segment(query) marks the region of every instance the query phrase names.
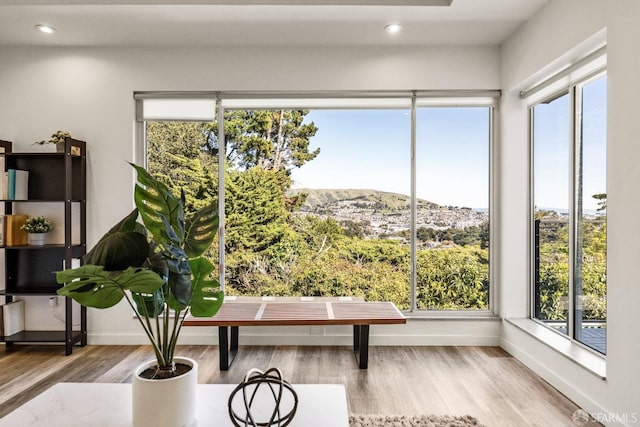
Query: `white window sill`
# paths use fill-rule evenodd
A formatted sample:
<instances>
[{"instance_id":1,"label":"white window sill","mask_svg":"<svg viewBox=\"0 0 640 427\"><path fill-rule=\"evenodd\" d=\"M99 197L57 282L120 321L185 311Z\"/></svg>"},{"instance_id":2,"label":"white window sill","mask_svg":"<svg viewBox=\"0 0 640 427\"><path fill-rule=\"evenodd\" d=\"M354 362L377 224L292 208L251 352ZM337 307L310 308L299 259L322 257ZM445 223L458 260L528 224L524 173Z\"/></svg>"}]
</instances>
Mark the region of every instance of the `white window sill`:
<instances>
[{"instance_id":1,"label":"white window sill","mask_svg":"<svg viewBox=\"0 0 640 427\"><path fill-rule=\"evenodd\" d=\"M512 318L510 319L505 319L505 321L515 326L574 362L601 379L606 381L606 357L594 351L588 349L573 341L567 337L548 328L531 319L523 318Z\"/></svg>"},{"instance_id":2,"label":"white window sill","mask_svg":"<svg viewBox=\"0 0 640 427\"><path fill-rule=\"evenodd\" d=\"M431 320L468 320L499 321L503 320L500 317L488 311L478 310L458 311L450 310L434 311L419 310L415 311L402 311L402 314L408 319Z\"/></svg>"}]
</instances>

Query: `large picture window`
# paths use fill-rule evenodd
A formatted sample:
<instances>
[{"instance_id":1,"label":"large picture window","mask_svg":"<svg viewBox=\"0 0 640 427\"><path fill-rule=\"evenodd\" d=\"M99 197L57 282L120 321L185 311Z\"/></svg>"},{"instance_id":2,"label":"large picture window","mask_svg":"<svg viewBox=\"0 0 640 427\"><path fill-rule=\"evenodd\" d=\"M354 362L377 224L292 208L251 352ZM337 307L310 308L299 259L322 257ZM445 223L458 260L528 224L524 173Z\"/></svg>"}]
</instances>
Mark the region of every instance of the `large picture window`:
<instances>
[{"instance_id":1,"label":"large picture window","mask_svg":"<svg viewBox=\"0 0 640 427\"><path fill-rule=\"evenodd\" d=\"M418 311L441 310L490 311L489 236L489 206L491 125L492 99L483 98L476 105L459 107L420 104L409 98L315 100L291 99L222 99L213 121L201 121L201 115L191 113L192 120L142 117L148 169L177 192L184 188L188 206L217 200L222 201L224 227L219 248L210 254L223 269L219 272L228 295L272 296L341 296L361 298L368 301L393 301L401 310Z\"/></svg>"},{"instance_id":2,"label":"large picture window","mask_svg":"<svg viewBox=\"0 0 640 427\"><path fill-rule=\"evenodd\" d=\"M561 333L601 353L606 354L606 138L606 75L600 74L577 83L531 107L532 129L532 182L533 186L532 267L532 317Z\"/></svg>"}]
</instances>

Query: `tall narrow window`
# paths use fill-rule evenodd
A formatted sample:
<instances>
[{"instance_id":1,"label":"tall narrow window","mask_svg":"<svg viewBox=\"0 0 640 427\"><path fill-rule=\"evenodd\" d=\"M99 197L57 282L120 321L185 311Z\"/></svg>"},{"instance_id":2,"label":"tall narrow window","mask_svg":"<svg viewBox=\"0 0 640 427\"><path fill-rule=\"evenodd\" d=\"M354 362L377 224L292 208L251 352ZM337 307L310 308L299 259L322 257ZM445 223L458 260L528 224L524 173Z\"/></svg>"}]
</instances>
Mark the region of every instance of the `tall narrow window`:
<instances>
[{"instance_id":1,"label":"tall narrow window","mask_svg":"<svg viewBox=\"0 0 640 427\"><path fill-rule=\"evenodd\" d=\"M417 254L416 303L418 310L489 310L489 169L490 147L490 107L430 107L418 109L416 155L417 232L418 246Z\"/></svg>"},{"instance_id":2,"label":"tall narrow window","mask_svg":"<svg viewBox=\"0 0 640 427\"><path fill-rule=\"evenodd\" d=\"M568 333L569 292L569 234L570 190L570 127L569 94L565 92L537 105L533 108L534 140L533 144L534 202L534 251L535 255L534 278L534 317L563 333Z\"/></svg>"},{"instance_id":3,"label":"tall narrow window","mask_svg":"<svg viewBox=\"0 0 640 427\"><path fill-rule=\"evenodd\" d=\"M533 255L533 317L575 340L601 353L606 354L606 78L603 74L572 85L568 89L531 108L532 126L533 184L533 231L532 235Z\"/></svg>"},{"instance_id":4,"label":"tall narrow window","mask_svg":"<svg viewBox=\"0 0 640 427\"><path fill-rule=\"evenodd\" d=\"M169 187L178 198L183 193L185 197L185 208L188 215L211 203L216 203L218 198L218 158L214 119L215 113L215 101L211 99L146 99L138 103L138 118L142 123L146 149L145 162L148 171ZM219 257L217 240L205 253L217 269Z\"/></svg>"},{"instance_id":5,"label":"tall narrow window","mask_svg":"<svg viewBox=\"0 0 640 427\"><path fill-rule=\"evenodd\" d=\"M575 338L582 343L602 353L606 353L606 230L606 77L601 77L576 87L577 102L581 102L581 111L579 131L576 143L576 246L574 259L575 265Z\"/></svg>"}]
</instances>

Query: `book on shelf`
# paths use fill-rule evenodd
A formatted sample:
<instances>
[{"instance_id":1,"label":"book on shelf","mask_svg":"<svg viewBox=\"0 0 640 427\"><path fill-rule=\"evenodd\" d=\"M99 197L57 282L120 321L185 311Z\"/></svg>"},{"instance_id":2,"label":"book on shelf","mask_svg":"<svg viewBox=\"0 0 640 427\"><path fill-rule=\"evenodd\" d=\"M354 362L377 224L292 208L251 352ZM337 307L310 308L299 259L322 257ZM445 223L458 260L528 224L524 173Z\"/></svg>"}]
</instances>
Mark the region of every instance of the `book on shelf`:
<instances>
[{"instance_id":1,"label":"book on shelf","mask_svg":"<svg viewBox=\"0 0 640 427\"><path fill-rule=\"evenodd\" d=\"M29 171L16 169L7 169L7 181L6 185L7 189L7 195L6 199L11 200L28 200L28 185Z\"/></svg>"},{"instance_id":2,"label":"book on shelf","mask_svg":"<svg viewBox=\"0 0 640 427\"><path fill-rule=\"evenodd\" d=\"M3 219L5 224L4 231L4 241L6 246L12 246L27 245L28 241L28 233L20 228L26 223L28 216L26 215L5 215Z\"/></svg>"},{"instance_id":3,"label":"book on shelf","mask_svg":"<svg viewBox=\"0 0 640 427\"><path fill-rule=\"evenodd\" d=\"M22 331L25 329L25 324L24 301L20 300L2 305L3 324L2 322L4 337L12 335Z\"/></svg>"},{"instance_id":4,"label":"book on shelf","mask_svg":"<svg viewBox=\"0 0 640 427\"><path fill-rule=\"evenodd\" d=\"M14 196L14 200L28 200L28 187L29 171L23 170L15 170L15 181Z\"/></svg>"},{"instance_id":5,"label":"book on shelf","mask_svg":"<svg viewBox=\"0 0 640 427\"><path fill-rule=\"evenodd\" d=\"M1 156L0 157L0 199L4 200L8 199L7 186L7 174L5 170L5 156L3 155Z\"/></svg>"}]
</instances>

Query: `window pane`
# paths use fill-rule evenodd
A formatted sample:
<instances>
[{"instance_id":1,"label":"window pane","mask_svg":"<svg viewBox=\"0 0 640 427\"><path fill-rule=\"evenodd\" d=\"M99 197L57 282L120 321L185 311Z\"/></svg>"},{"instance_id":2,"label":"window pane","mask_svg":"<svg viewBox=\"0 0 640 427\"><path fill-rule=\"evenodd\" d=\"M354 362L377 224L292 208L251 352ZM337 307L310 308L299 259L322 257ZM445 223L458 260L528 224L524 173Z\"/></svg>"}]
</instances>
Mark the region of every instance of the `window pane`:
<instances>
[{"instance_id":1,"label":"window pane","mask_svg":"<svg viewBox=\"0 0 640 427\"><path fill-rule=\"evenodd\" d=\"M577 150L577 180L576 184L577 198L577 239L575 263L575 286L576 300L575 327L576 339L602 353L606 353L606 97L606 77L601 78L582 86L582 131Z\"/></svg>"},{"instance_id":2,"label":"window pane","mask_svg":"<svg viewBox=\"0 0 640 427\"><path fill-rule=\"evenodd\" d=\"M203 207L213 203L217 203L218 169L217 142L214 132L215 124L208 122L150 121L146 121L145 127L147 150L147 167L148 171L168 186L178 198L183 190L186 202L185 211L187 217ZM216 268L212 276L217 277L219 260L218 250L218 236L205 254Z\"/></svg>"},{"instance_id":3,"label":"window pane","mask_svg":"<svg viewBox=\"0 0 640 427\"><path fill-rule=\"evenodd\" d=\"M226 243L227 291L233 294L287 296L346 296L361 297L369 301L389 300L402 309L409 309L409 251L410 115L407 110L237 110L227 112L225 118L228 170L226 185Z\"/></svg>"},{"instance_id":4,"label":"window pane","mask_svg":"<svg viewBox=\"0 0 640 427\"><path fill-rule=\"evenodd\" d=\"M454 107L448 108L420 108L417 112L417 137L416 150L417 236L418 240L416 298L418 309L435 310L456 310L489 309L489 197L490 109L486 107Z\"/></svg>"},{"instance_id":5,"label":"window pane","mask_svg":"<svg viewBox=\"0 0 640 427\"><path fill-rule=\"evenodd\" d=\"M570 126L569 95L565 94L549 102L536 105L533 112L533 140L534 232L534 317L566 334L568 330L569 288L569 225L570 199L569 195L570 159Z\"/></svg>"}]
</instances>

